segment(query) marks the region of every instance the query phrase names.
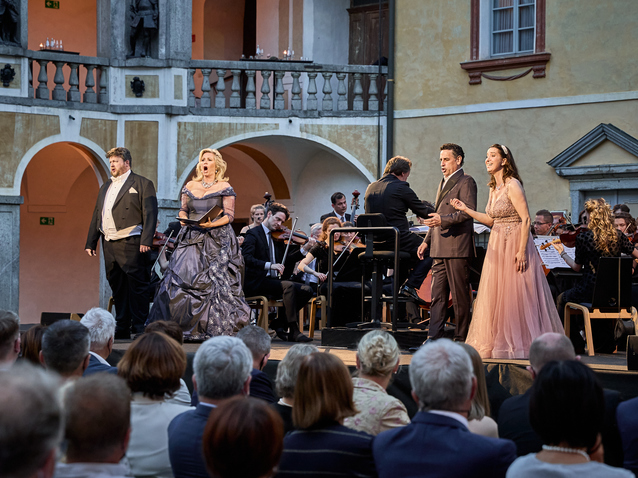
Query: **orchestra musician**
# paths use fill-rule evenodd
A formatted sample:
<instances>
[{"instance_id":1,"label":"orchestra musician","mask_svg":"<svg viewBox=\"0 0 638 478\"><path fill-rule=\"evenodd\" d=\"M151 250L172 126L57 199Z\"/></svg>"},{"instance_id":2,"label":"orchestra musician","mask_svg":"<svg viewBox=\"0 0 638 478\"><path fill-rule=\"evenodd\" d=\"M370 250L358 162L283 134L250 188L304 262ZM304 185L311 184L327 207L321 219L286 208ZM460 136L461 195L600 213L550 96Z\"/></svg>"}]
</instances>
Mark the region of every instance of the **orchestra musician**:
<instances>
[{"instance_id":1,"label":"orchestra musician","mask_svg":"<svg viewBox=\"0 0 638 478\"><path fill-rule=\"evenodd\" d=\"M261 204L256 204L250 207L250 211L251 223L248 225L243 227L240 232L240 235L244 236L247 231L259 225L263 222L265 216L265 212L266 208Z\"/></svg>"},{"instance_id":2,"label":"orchestra musician","mask_svg":"<svg viewBox=\"0 0 638 478\"><path fill-rule=\"evenodd\" d=\"M244 285L245 296L265 296L271 299L283 299L284 307L279 309L280 316L272 322L271 326L276 332L279 338L285 341L298 342L308 342L312 340L300 332L298 327L299 317L299 312L313 296L313 291L309 286L282 278L287 266L283 263L285 248L283 242L273 240L272 233L281 229L284 223L289 217L289 210L282 204L274 202L268 206L266 217L260 226L247 231L244 242L241 247L246 267ZM295 263L303 258L299 249L297 249L286 258L286 262Z\"/></svg>"},{"instance_id":3,"label":"orchestra musician","mask_svg":"<svg viewBox=\"0 0 638 478\"><path fill-rule=\"evenodd\" d=\"M412 163L409 159L401 156L397 156L390 159L386 165L383 177L369 185L366 191L364 200L366 213L382 213L385 217L388 226L396 227L399 231L400 243L400 251L408 252L411 257L409 266L413 268L401 289L401 293L410 297L419 303L422 302L416 291L421 285L429 272L432 262L428 252L422 258L416 254L423 240L420 236L410 231L406 214L409 209L419 216L426 217L435 210L433 205L420 200L407 181L411 171ZM401 270L401 276L405 276L405 272Z\"/></svg>"},{"instance_id":4,"label":"orchestra musician","mask_svg":"<svg viewBox=\"0 0 638 478\"><path fill-rule=\"evenodd\" d=\"M553 216L550 211L546 209L543 209L536 212L535 219L533 223L535 235L546 236L554 234L554 220Z\"/></svg>"},{"instance_id":5,"label":"orchestra musician","mask_svg":"<svg viewBox=\"0 0 638 478\"><path fill-rule=\"evenodd\" d=\"M558 312L563 318L565 303L570 302L590 302L592 298L596 277L595 271L600 257L618 257L623 253L638 258L638 251L625 235L614 226L612 211L609 205L604 199L589 199L585 204L585 210L589 219L588 225L589 229L576 236L575 256L573 260L565 251L562 243L552 245L560 254L564 261L576 272L582 272L582 276L576 286L563 292L557 299ZM612 353L615 348L613 330L614 322L599 320L592 322L592 331L596 345L596 351L603 353ZM585 344L580 332L582 325L582 318L580 324L576 322L571 324L571 338L577 353L583 353ZM578 320L580 316L573 316L573 320Z\"/></svg>"},{"instance_id":6,"label":"orchestra musician","mask_svg":"<svg viewBox=\"0 0 638 478\"><path fill-rule=\"evenodd\" d=\"M637 228L636 227L635 221L630 214L625 212L619 211L614 214L614 224L616 228L628 237L633 238Z\"/></svg>"},{"instance_id":7,"label":"orchestra musician","mask_svg":"<svg viewBox=\"0 0 638 478\"><path fill-rule=\"evenodd\" d=\"M321 224L327 217L335 217L341 221L341 223L348 221L352 219L350 214L346 213L347 209L347 201L346 197L343 193L339 192L335 192L331 197L331 202L333 210L332 212L322 215L320 219Z\"/></svg>"}]
</instances>

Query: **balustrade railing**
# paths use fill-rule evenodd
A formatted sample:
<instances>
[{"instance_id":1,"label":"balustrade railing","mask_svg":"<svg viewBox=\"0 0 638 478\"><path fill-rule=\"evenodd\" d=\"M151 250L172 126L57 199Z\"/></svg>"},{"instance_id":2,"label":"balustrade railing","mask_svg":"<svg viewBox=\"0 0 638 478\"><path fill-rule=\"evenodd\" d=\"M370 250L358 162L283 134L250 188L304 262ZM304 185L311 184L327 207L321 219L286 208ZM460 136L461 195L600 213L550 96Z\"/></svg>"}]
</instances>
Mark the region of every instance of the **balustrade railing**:
<instances>
[{"instance_id":1,"label":"balustrade railing","mask_svg":"<svg viewBox=\"0 0 638 478\"><path fill-rule=\"evenodd\" d=\"M321 65L307 62L190 60L184 63L187 95L184 108L196 114L235 114L240 111L247 115L295 115L302 111L312 114L335 115L369 112L377 114L385 111L387 102L386 67L351 65ZM110 80L113 75L110 70L144 69L148 76L167 68L176 69L175 65L157 66L157 61L151 66L111 65L111 59L81 56L59 52L28 51L28 98L51 101L51 106L62 106L66 103L75 103L110 105ZM125 104L140 105L137 98L127 98ZM166 100L166 104L175 106L175 102Z\"/></svg>"}]
</instances>

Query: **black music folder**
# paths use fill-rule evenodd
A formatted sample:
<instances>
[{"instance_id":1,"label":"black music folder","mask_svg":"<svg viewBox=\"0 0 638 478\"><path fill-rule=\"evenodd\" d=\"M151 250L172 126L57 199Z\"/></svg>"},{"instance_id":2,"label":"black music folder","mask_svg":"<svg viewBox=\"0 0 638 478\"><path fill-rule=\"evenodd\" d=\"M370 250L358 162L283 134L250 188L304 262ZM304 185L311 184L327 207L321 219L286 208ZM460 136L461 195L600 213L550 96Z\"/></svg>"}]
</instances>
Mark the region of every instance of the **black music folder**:
<instances>
[{"instance_id":1,"label":"black music folder","mask_svg":"<svg viewBox=\"0 0 638 478\"><path fill-rule=\"evenodd\" d=\"M219 206L214 206L199 217L194 219L190 219L184 218L177 216L176 219L187 224L192 225L199 225L205 222L213 221L219 217L223 211L223 208Z\"/></svg>"}]
</instances>

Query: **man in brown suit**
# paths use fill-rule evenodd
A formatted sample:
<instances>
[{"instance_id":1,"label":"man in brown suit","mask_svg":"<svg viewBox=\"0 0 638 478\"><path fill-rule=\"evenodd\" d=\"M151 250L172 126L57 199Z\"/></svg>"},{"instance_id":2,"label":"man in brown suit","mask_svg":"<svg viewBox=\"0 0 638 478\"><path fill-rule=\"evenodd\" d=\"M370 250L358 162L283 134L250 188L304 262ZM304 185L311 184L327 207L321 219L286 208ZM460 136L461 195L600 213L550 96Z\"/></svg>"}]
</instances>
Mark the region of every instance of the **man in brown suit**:
<instances>
[{"instance_id":1,"label":"man in brown suit","mask_svg":"<svg viewBox=\"0 0 638 478\"><path fill-rule=\"evenodd\" d=\"M477 194L477 187L473 178L463 172L464 150L458 145L450 143L441 146L440 151L441 169L444 177L438 188L435 206L435 213L430 214L425 223L430 229L418 252L419 257L423 256L428 248L434 261L432 269L432 298L429 337L435 339L443 335L448 299L451 290L456 321L455 340L464 341L467 335L470 319L470 309L469 268L470 260L475 254L473 236L473 222L470 216L453 208L450 204L451 199L458 198L470 207L476 210Z\"/></svg>"}]
</instances>

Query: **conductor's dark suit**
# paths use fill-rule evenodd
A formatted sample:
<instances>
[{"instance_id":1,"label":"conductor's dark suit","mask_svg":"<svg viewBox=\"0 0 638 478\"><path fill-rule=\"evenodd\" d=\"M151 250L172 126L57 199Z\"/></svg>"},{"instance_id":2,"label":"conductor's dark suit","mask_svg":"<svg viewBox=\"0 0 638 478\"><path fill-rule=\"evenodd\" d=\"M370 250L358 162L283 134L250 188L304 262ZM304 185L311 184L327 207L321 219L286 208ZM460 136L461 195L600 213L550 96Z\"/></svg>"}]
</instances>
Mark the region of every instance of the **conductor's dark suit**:
<instances>
[{"instance_id":1,"label":"conductor's dark suit","mask_svg":"<svg viewBox=\"0 0 638 478\"><path fill-rule=\"evenodd\" d=\"M449 294L451 290L456 322L455 339L465 340L469 326L470 315L469 262L475 255L473 232L473 220L469 215L452 207L450 203L451 199L459 199L471 209L476 210L477 194L477 187L473 178L460 169L451 175L443 188L443 179L438 188L435 208L441 219L441 226L429 230L425 240L434 262L432 269L432 298L429 337L438 338L442 336Z\"/></svg>"},{"instance_id":2,"label":"conductor's dark suit","mask_svg":"<svg viewBox=\"0 0 638 478\"><path fill-rule=\"evenodd\" d=\"M422 242L421 237L409 231L409 224L406 215L409 209L419 216L425 218L435 210L432 204L420 200L416 194L410 187L408 182L400 180L393 174L389 173L369 185L366 191L364 201L366 213L381 213L385 216L388 226L396 227L399 231L400 243L400 251L411 253L412 264L418 264L417 250ZM419 288L426 276L429 269L429 261L419 261L428 266L423 268L416 266L407 284L414 289Z\"/></svg>"},{"instance_id":3,"label":"conductor's dark suit","mask_svg":"<svg viewBox=\"0 0 638 478\"><path fill-rule=\"evenodd\" d=\"M299 283L286 280L281 280L270 275L270 271L265 269L266 263L271 261L270 252L267 237L261 225L248 230L241 248L246 267L244 285L245 296L263 295L272 299L283 299L286 321L292 323L298 323L298 311L312 298L313 292L309 286ZM292 269L288 270L288 264L294 264L303 259L303 255L297 249L294 253L291 248L285 264L287 268L282 277L290 276ZM286 245L280 242L274 242L276 263L282 263ZM283 321L278 324L273 324L272 328L286 328L287 324Z\"/></svg>"},{"instance_id":4,"label":"conductor's dark suit","mask_svg":"<svg viewBox=\"0 0 638 478\"><path fill-rule=\"evenodd\" d=\"M110 241L104 240L102 220L105 198L112 181L108 180L100 189L89 230L85 248L95 250L101 237L107 278L111 287L116 310L116 335L122 336L130 333L132 324L133 333L143 332L149 306L149 293L150 267L147 255L140 253L140 245L152 246L157 220L157 202L154 185L151 181L131 171L118 194L112 208L112 215L117 231L133 226L142 225L141 235L132 236L122 239Z\"/></svg>"}]
</instances>

